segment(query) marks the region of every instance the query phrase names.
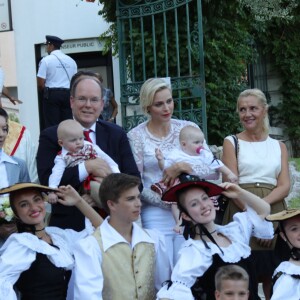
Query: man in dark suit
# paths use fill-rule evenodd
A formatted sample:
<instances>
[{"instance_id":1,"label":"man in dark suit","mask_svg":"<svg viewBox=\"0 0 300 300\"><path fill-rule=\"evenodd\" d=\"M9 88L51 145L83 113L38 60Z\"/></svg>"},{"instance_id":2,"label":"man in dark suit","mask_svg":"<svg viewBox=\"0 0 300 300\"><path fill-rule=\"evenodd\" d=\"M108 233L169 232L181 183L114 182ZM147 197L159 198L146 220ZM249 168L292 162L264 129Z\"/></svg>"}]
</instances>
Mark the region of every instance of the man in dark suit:
<instances>
[{"instance_id":1,"label":"man in dark suit","mask_svg":"<svg viewBox=\"0 0 300 300\"><path fill-rule=\"evenodd\" d=\"M92 142L96 144L117 163L121 172L140 177L125 131L119 126L109 122L101 121L96 121L103 108L102 87L100 82L96 77L85 75L71 81L71 92L70 103L74 119L80 123L85 131L90 131L89 136ZM57 125L46 129L41 133L37 155L37 166L39 178L41 184L48 185L48 180L54 165L54 158L61 149L58 144L57 131ZM107 163L99 157L92 160L88 160L74 167L66 168L60 183L60 185L65 185L69 184L78 189L83 181L90 175L97 177L103 178L110 174L111 170ZM52 214L50 222L50 226L57 226L61 228L71 228L78 231L84 229L84 217L75 207L68 207L58 204L52 205ZM87 202L91 199L86 195Z\"/></svg>"}]
</instances>

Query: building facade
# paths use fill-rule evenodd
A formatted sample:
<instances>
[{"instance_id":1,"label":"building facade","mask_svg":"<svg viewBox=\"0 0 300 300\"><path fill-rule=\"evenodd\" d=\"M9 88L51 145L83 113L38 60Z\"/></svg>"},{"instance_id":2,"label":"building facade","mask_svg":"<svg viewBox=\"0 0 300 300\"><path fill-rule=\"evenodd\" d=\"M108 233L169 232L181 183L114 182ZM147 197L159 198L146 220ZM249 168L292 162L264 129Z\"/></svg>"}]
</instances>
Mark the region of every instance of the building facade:
<instances>
[{"instance_id":1,"label":"building facade","mask_svg":"<svg viewBox=\"0 0 300 300\"><path fill-rule=\"evenodd\" d=\"M40 101L37 86L37 70L40 59L47 54L45 50L45 35L55 35L65 40L61 50L72 57L77 63L79 70L91 70L99 72L103 76L104 85L114 90L116 99L118 102L119 72L118 61L109 54L102 54L103 47L97 38L108 29L108 24L97 14L101 7L96 3L77 0L25 0L0 0L0 64L3 68L5 73L5 83L12 95L22 100L23 104L14 106L4 99L2 104L11 112L16 113L20 121L30 130L34 140L37 144L41 126Z\"/></svg>"}]
</instances>

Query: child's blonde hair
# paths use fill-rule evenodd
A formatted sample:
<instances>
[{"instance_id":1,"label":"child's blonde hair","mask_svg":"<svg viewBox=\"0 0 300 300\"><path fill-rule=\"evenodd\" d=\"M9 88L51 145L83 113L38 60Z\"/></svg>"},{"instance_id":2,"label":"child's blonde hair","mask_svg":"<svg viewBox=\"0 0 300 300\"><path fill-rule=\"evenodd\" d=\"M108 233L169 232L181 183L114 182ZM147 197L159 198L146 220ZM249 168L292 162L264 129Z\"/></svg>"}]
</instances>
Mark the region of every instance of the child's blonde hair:
<instances>
[{"instance_id":1,"label":"child's blonde hair","mask_svg":"<svg viewBox=\"0 0 300 300\"><path fill-rule=\"evenodd\" d=\"M226 266L220 267L215 276L215 289L219 291L221 291L222 287L222 282L226 280L245 281L249 287L249 276L245 269L237 265L228 265Z\"/></svg>"},{"instance_id":2,"label":"child's blonde hair","mask_svg":"<svg viewBox=\"0 0 300 300\"><path fill-rule=\"evenodd\" d=\"M188 126L183 127L180 132L179 137L179 141L181 142L187 140L189 140L192 134L193 135L195 133L199 133L203 135L203 139L204 139L204 135L201 129L197 127L190 125L186 125Z\"/></svg>"},{"instance_id":3,"label":"child's blonde hair","mask_svg":"<svg viewBox=\"0 0 300 300\"><path fill-rule=\"evenodd\" d=\"M58 140L62 140L63 139L69 134L75 130L82 131L83 133L83 129L79 122L76 121L72 119L68 119L61 122L60 123L58 126L57 131Z\"/></svg>"}]
</instances>

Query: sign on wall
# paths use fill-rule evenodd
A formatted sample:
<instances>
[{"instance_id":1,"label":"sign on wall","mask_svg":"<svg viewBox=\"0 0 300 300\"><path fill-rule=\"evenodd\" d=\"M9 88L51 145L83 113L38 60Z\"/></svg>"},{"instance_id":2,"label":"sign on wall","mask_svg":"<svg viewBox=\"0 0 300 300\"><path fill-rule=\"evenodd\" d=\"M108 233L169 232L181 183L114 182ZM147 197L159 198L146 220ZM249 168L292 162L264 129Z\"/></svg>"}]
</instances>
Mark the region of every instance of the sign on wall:
<instances>
[{"instance_id":1,"label":"sign on wall","mask_svg":"<svg viewBox=\"0 0 300 300\"><path fill-rule=\"evenodd\" d=\"M8 0L0 0L0 31L6 31L11 30L10 21L9 9L9 5Z\"/></svg>"},{"instance_id":2,"label":"sign on wall","mask_svg":"<svg viewBox=\"0 0 300 300\"><path fill-rule=\"evenodd\" d=\"M98 38L86 38L84 39L72 40L68 40L63 43L61 47L61 49L65 54L76 53L86 52L101 51L103 50L103 46L101 42L100 42ZM41 51L41 55L42 57L46 55L47 55L46 50L46 46L42 44Z\"/></svg>"}]
</instances>

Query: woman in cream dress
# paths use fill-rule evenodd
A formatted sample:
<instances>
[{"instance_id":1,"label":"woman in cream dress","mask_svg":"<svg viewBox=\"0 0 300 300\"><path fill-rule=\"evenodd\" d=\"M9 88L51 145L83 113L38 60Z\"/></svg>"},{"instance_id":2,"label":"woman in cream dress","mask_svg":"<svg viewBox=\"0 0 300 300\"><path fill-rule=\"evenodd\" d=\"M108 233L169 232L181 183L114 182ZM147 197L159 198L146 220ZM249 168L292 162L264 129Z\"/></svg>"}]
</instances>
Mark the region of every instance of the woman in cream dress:
<instances>
[{"instance_id":1,"label":"woman in cream dress","mask_svg":"<svg viewBox=\"0 0 300 300\"><path fill-rule=\"evenodd\" d=\"M266 98L263 92L257 89L249 89L242 92L239 96L237 102L237 111L244 130L236 135L237 139L237 150L232 136L225 137L223 148L223 162L239 177L239 185L243 188L255 194L271 205L271 213L282 211L285 207L284 199L288 194L290 186L288 163L288 153L285 145L269 136L269 130L268 107ZM274 257L274 250L277 238L270 240L254 239L251 240L251 246L253 257L257 266L258 279L263 282L264 291L266 299L270 299L271 281L271 277L275 267L278 262L278 257ZM229 201L224 217L223 224L228 224L236 212L244 210L244 206L237 201ZM273 225L277 228L277 223Z\"/></svg>"}]
</instances>

